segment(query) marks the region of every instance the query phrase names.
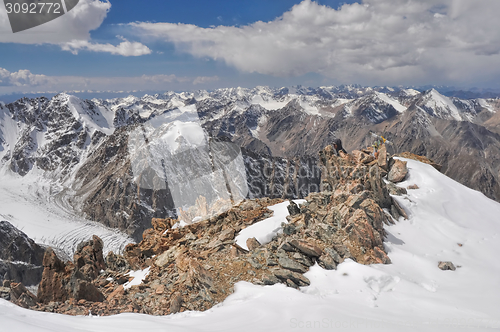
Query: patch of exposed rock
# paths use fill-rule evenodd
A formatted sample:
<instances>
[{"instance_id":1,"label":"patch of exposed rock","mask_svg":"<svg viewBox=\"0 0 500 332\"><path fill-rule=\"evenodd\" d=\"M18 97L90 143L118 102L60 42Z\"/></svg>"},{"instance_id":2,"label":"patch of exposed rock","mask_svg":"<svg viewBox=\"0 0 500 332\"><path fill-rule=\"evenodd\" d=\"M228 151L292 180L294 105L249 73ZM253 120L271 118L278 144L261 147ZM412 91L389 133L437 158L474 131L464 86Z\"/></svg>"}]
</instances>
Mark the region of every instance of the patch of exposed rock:
<instances>
[{"instance_id":1,"label":"patch of exposed rock","mask_svg":"<svg viewBox=\"0 0 500 332\"><path fill-rule=\"evenodd\" d=\"M42 262L44 249L38 245L24 233L6 221L0 221L0 281L9 280L12 282L21 282L26 285L35 285L39 283L41 279L42 269Z\"/></svg>"}]
</instances>

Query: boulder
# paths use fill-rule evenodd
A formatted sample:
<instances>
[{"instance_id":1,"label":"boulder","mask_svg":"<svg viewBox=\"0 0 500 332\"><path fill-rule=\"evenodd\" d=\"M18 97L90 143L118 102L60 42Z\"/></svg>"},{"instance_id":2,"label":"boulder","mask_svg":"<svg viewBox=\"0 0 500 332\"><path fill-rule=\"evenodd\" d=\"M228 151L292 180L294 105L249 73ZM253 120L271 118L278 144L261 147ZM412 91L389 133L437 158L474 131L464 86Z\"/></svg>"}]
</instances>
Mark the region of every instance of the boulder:
<instances>
[{"instance_id":1,"label":"boulder","mask_svg":"<svg viewBox=\"0 0 500 332\"><path fill-rule=\"evenodd\" d=\"M406 177L408 173L407 164L407 162L396 159L389 172L387 176L387 179L392 182L395 183L403 181Z\"/></svg>"},{"instance_id":2,"label":"boulder","mask_svg":"<svg viewBox=\"0 0 500 332\"><path fill-rule=\"evenodd\" d=\"M441 261L438 263L438 267L442 270L448 270L455 271L456 269L456 268L452 262L448 261Z\"/></svg>"},{"instance_id":3,"label":"boulder","mask_svg":"<svg viewBox=\"0 0 500 332\"><path fill-rule=\"evenodd\" d=\"M257 249L261 245L258 240L254 237L252 238L247 239L246 244L248 248L249 252L250 251Z\"/></svg>"},{"instance_id":4,"label":"boulder","mask_svg":"<svg viewBox=\"0 0 500 332\"><path fill-rule=\"evenodd\" d=\"M294 239L289 243L299 251L308 256L313 257L320 257L322 254L322 249L315 245L315 244L307 242Z\"/></svg>"},{"instance_id":5,"label":"boulder","mask_svg":"<svg viewBox=\"0 0 500 332\"><path fill-rule=\"evenodd\" d=\"M289 206L288 204L287 208L289 212L290 216L294 216L295 215L300 214L300 209L296 203L291 200L289 200Z\"/></svg>"}]
</instances>

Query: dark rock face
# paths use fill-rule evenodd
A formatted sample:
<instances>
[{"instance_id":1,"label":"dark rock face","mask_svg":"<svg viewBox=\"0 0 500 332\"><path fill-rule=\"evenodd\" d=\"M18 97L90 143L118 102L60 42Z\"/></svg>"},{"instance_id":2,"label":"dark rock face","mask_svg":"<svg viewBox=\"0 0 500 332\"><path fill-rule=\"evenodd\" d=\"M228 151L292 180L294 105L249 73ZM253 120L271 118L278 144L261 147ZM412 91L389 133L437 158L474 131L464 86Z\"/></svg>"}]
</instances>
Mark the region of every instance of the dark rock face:
<instances>
[{"instance_id":1,"label":"dark rock face","mask_svg":"<svg viewBox=\"0 0 500 332\"><path fill-rule=\"evenodd\" d=\"M42 262L44 253L44 249L38 245L24 233L20 231L8 222L6 221L0 221L0 259L11 261L20 261L36 265L42 265Z\"/></svg>"},{"instance_id":2,"label":"dark rock face","mask_svg":"<svg viewBox=\"0 0 500 332\"><path fill-rule=\"evenodd\" d=\"M6 221L0 221L0 282L4 280L11 280L15 282L21 282L27 285L35 285L39 283L41 279L42 269L42 262L44 253L44 249L37 244L25 234Z\"/></svg>"}]
</instances>

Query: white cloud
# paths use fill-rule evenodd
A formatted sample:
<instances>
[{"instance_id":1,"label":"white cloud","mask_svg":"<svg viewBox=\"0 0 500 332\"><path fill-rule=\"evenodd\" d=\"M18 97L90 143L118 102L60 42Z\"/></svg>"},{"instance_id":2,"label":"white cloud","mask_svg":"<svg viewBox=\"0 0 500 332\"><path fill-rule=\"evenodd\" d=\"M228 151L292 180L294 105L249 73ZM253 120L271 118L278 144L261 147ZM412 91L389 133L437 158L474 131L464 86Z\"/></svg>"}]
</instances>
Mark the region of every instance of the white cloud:
<instances>
[{"instance_id":1,"label":"white cloud","mask_svg":"<svg viewBox=\"0 0 500 332\"><path fill-rule=\"evenodd\" d=\"M193 81L193 85L195 85L211 83L219 81L219 77L217 76L198 76L200 77L196 77Z\"/></svg>"},{"instance_id":2,"label":"white cloud","mask_svg":"<svg viewBox=\"0 0 500 332\"><path fill-rule=\"evenodd\" d=\"M118 55L127 56L138 56L152 53L151 50L146 46L138 42L131 42L123 38L121 43L116 46L108 43L104 44L95 43L91 42L90 31L94 30L100 27L112 5L109 1L91 0L80 0L77 6L62 16L54 20L30 29L16 33L12 33L8 17L5 10L0 10L0 43L41 44L57 44L64 50L70 51L75 54L82 50L97 52L105 52Z\"/></svg>"},{"instance_id":3,"label":"white cloud","mask_svg":"<svg viewBox=\"0 0 500 332\"><path fill-rule=\"evenodd\" d=\"M424 0L420 1L404 0L365 0L361 3L346 4L336 10L309 0L305 0L271 22L257 22L243 27L225 26L202 28L194 25L166 23L129 23L138 33L174 43L177 49L201 58L205 57L220 60L242 71L281 76L297 76L312 72L318 73L345 82L357 81L369 84L414 82L418 83L480 80L485 73L489 78L500 75L500 21L497 16L500 11L500 0Z\"/></svg>"},{"instance_id":4,"label":"white cloud","mask_svg":"<svg viewBox=\"0 0 500 332\"><path fill-rule=\"evenodd\" d=\"M102 23L106 17L111 5L108 1L92 0L80 0L77 6L67 13L60 17L44 24L18 33L12 33L8 17L5 10L0 10L0 42L6 43L37 44L50 43L55 44L67 42L74 40L90 40L90 31L97 29Z\"/></svg>"},{"instance_id":5,"label":"white cloud","mask_svg":"<svg viewBox=\"0 0 500 332\"><path fill-rule=\"evenodd\" d=\"M185 77L177 77L177 76L173 74L169 75L159 74L161 75L144 75L140 78L147 82L158 83L171 83L182 82L186 82L190 81L190 79Z\"/></svg>"},{"instance_id":6,"label":"white cloud","mask_svg":"<svg viewBox=\"0 0 500 332\"><path fill-rule=\"evenodd\" d=\"M44 75L33 74L28 70L20 70L16 72L10 72L4 68L0 68L0 86L13 86L17 87L28 86L37 86L41 85L46 84L50 81L50 78Z\"/></svg>"},{"instance_id":7,"label":"white cloud","mask_svg":"<svg viewBox=\"0 0 500 332\"><path fill-rule=\"evenodd\" d=\"M118 55L127 56L138 56L150 54L151 50L146 46L140 43L136 42L131 42L122 37L121 36L122 41L119 45L115 46L109 43L105 44L92 43L84 40L75 40L60 45L63 50L69 51L75 54L82 50L97 52L104 52Z\"/></svg>"},{"instance_id":8,"label":"white cloud","mask_svg":"<svg viewBox=\"0 0 500 332\"><path fill-rule=\"evenodd\" d=\"M162 91L177 90L181 89L190 90L199 85L208 85L219 80L218 76L208 77L192 77L163 74L122 77L93 77L71 76L49 76L38 74L34 74L25 69L13 73L0 67L0 95L14 93L28 93L34 91L32 88L36 86L36 90L40 92L63 91L85 91L89 90L96 91L131 91L139 89L143 90Z\"/></svg>"}]
</instances>

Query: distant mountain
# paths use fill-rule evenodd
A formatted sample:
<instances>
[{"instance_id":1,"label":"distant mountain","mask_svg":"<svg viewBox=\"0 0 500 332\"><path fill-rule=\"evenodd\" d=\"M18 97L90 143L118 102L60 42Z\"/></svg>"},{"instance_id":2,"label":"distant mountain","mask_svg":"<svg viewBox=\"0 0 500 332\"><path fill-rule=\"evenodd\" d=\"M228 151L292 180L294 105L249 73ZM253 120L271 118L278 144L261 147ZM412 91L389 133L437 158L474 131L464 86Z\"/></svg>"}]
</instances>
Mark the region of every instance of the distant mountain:
<instances>
[{"instance_id":1,"label":"distant mountain","mask_svg":"<svg viewBox=\"0 0 500 332\"><path fill-rule=\"evenodd\" d=\"M180 216L189 219L219 211L239 197L280 197L299 198L319 189L320 172L316 162L318 151L339 136L348 151L373 144L373 133L386 136L390 142L388 146L392 153L408 151L427 156L443 166L442 172L500 202L500 98L463 99L446 96L435 89L420 91L415 89L345 85L318 88L232 88L180 93L170 92L140 97L130 96L121 98L83 100L67 94L60 94L50 98L23 98L9 104L0 103L0 166L3 171L52 181L55 195L59 195L69 202L76 211L108 226L121 229L140 240L143 230L150 227L151 217ZM209 188L210 193L203 193L204 203L194 194Z\"/></svg>"}]
</instances>

